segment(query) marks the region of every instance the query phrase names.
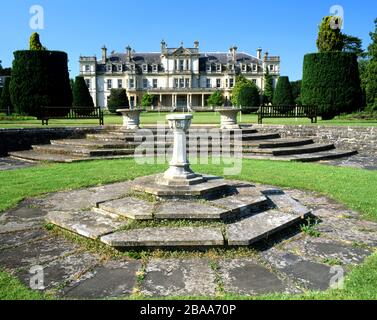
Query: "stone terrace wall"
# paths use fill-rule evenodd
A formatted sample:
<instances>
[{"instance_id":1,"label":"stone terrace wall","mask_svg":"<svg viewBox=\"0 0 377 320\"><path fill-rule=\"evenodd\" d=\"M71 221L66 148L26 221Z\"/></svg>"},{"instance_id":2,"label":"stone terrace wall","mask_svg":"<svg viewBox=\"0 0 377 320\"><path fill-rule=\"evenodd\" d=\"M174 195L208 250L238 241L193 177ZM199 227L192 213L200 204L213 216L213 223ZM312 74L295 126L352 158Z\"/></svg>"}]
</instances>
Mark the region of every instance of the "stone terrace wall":
<instances>
[{"instance_id":1,"label":"stone terrace wall","mask_svg":"<svg viewBox=\"0 0 377 320\"><path fill-rule=\"evenodd\" d=\"M298 138L311 138L318 143L333 143L338 149L353 149L358 151L361 153L377 154L377 127L355 127L333 126L322 126L300 125L254 125L252 127L261 132L279 132L283 138L287 137Z\"/></svg>"},{"instance_id":2,"label":"stone terrace wall","mask_svg":"<svg viewBox=\"0 0 377 320\"><path fill-rule=\"evenodd\" d=\"M5 156L8 152L26 150L30 149L32 145L43 144L48 144L50 140L70 138L83 138L88 133L96 133L103 129L103 127L68 127L54 128L50 127L48 128L34 128L12 129L0 129L0 156Z\"/></svg>"}]
</instances>

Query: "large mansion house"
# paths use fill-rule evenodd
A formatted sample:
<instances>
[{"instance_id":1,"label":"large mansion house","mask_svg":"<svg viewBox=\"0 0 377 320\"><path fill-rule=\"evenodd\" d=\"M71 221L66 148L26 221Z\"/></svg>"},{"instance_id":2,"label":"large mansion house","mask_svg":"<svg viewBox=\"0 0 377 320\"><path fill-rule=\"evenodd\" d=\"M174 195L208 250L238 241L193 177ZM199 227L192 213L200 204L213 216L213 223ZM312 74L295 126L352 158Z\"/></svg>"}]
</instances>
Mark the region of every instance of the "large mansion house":
<instances>
[{"instance_id":1,"label":"large mansion house","mask_svg":"<svg viewBox=\"0 0 377 320\"><path fill-rule=\"evenodd\" d=\"M102 58L99 62L96 57L80 57L80 73L85 79L96 106L107 107L107 100L110 94L110 90L114 88L122 88L126 89L131 106L140 106L143 94L147 93L155 95L154 106L159 107L185 108L206 106L206 102L209 96L217 90L221 91L228 102L231 98L231 94L237 75L241 74L252 81L263 91L264 87L264 75L267 69L272 76L275 86L280 73L280 56L269 56L268 52L262 53L262 49L257 49L256 56L237 51L237 47L231 47L228 52L199 52L199 42L195 42L193 48L187 48L182 44L177 48L169 48L165 41L161 41L161 52L138 53L128 46L125 53L112 52L109 56L106 47L102 47Z\"/></svg>"}]
</instances>

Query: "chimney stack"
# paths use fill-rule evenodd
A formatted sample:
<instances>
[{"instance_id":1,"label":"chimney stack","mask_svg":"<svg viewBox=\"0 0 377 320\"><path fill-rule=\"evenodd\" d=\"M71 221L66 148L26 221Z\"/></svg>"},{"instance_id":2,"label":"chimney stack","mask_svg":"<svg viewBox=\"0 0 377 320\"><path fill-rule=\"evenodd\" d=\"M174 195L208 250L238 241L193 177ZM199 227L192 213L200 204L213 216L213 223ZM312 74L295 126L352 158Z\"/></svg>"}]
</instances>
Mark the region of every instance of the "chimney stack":
<instances>
[{"instance_id":1,"label":"chimney stack","mask_svg":"<svg viewBox=\"0 0 377 320\"><path fill-rule=\"evenodd\" d=\"M238 50L237 46L233 46L232 51L232 59L235 64L237 60L237 50Z\"/></svg>"},{"instance_id":2,"label":"chimney stack","mask_svg":"<svg viewBox=\"0 0 377 320\"><path fill-rule=\"evenodd\" d=\"M166 42L163 40L161 42L161 52L164 52L166 50L167 46Z\"/></svg>"},{"instance_id":3,"label":"chimney stack","mask_svg":"<svg viewBox=\"0 0 377 320\"><path fill-rule=\"evenodd\" d=\"M198 49L199 47L199 41L195 41L194 44L194 48Z\"/></svg>"},{"instance_id":4,"label":"chimney stack","mask_svg":"<svg viewBox=\"0 0 377 320\"><path fill-rule=\"evenodd\" d=\"M126 52L128 61L131 61L132 55L132 48L128 45L126 48Z\"/></svg>"},{"instance_id":5,"label":"chimney stack","mask_svg":"<svg viewBox=\"0 0 377 320\"><path fill-rule=\"evenodd\" d=\"M105 45L102 47L102 62L105 63L106 63L107 59L107 49Z\"/></svg>"},{"instance_id":6,"label":"chimney stack","mask_svg":"<svg viewBox=\"0 0 377 320\"><path fill-rule=\"evenodd\" d=\"M269 54L267 50L264 55L264 59L265 61L268 60L268 59Z\"/></svg>"},{"instance_id":7,"label":"chimney stack","mask_svg":"<svg viewBox=\"0 0 377 320\"><path fill-rule=\"evenodd\" d=\"M257 59L261 60L262 56L262 48L259 47L257 50Z\"/></svg>"}]
</instances>

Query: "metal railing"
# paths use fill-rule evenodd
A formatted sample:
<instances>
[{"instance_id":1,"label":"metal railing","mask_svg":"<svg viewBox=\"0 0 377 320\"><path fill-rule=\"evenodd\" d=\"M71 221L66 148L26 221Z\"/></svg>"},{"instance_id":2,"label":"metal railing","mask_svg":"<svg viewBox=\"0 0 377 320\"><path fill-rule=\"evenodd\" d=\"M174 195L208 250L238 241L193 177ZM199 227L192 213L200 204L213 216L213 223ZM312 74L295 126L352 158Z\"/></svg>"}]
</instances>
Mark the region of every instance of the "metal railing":
<instances>
[{"instance_id":1,"label":"metal railing","mask_svg":"<svg viewBox=\"0 0 377 320\"><path fill-rule=\"evenodd\" d=\"M258 111L258 124L262 124L264 118L310 118L312 123L317 123L318 111L318 106L261 106Z\"/></svg>"},{"instance_id":2,"label":"metal railing","mask_svg":"<svg viewBox=\"0 0 377 320\"><path fill-rule=\"evenodd\" d=\"M99 125L104 125L104 115L102 109L99 107L48 107L42 106L40 116L37 118L42 121L42 125L48 125L49 119L64 119L69 120L90 119L99 119Z\"/></svg>"}]
</instances>

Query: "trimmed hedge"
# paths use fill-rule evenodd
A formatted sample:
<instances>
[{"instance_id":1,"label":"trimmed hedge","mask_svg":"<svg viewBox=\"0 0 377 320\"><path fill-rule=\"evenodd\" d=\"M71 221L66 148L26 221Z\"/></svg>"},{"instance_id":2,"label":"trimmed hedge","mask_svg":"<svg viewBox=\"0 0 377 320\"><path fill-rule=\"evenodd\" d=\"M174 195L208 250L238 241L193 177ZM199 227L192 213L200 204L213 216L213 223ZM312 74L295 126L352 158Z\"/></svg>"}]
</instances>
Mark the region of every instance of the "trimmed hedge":
<instances>
[{"instance_id":1,"label":"trimmed hedge","mask_svg":"<svg viewBox=\"0 0 377 320\"><path fill-rule=\"evenodd\" d=\"M9 115L13 113L14 109L13 105L12 104L9 89L11 78L7 77L5 80L4 86L0 92L0 108L1 112L5 112Z\"/></svg>"},{"instance_id":2,"label":"trimmed hedge","mask_svg":"<svg viewBox=\"0 0 377 320\"><path fill-rule=\"evenodd\" d=\"M273 99L273 105L276 106L290 106L294 104L294 100L292 94L292 90L290 82L288 77L287 76L283 76L279 78L274 94Z\"/></svg>"},{"instance_id":3,"label":"trimmed hedge","mask_svg":"<svg viewBox=\"0 0 377 320\"><path fill-rule=\"evenodd\" d=\"M94 105L93 100L91 96L84 78L80 76L78 76L75 80L73 87L73 110L79 115L87 115L91 114L94 110ZM76 107L80 108L81 107L87 108L87 110L79 109L74 108Z\"/></svg>"},{"instance_id":4,"label":"trimmed hedge","mask_svg":"<svg viewBox=\"0 0 377 320\"><path fill-rule=\"evenodd\" d=\"M72 104L72 93L70 83L67 62L68 64L68 57L66 53L55 51L15 51L14 56L10 89L11 99L17 113L37 117L41 116L41 106L60 107L67 107L52 111L48 116L65 116L69 111Z\"/></svg>"},{"instance_id":5,"label":"trimmed hedge","mask_svg":"<svg viewBox=\"0 0 377 320\"><path fill-rule=\"evenodd\" d=\"M319 113L325 121L333 118L341 113L349 113L359 109L362 104L362 97L358 64L356 55L352 53L342 52L327 52L325 53L317 53L305 55L304 59L303 76L301 92L301 100L303 105L314 105L319 107Z\"/></svg>"}]
</instances>

